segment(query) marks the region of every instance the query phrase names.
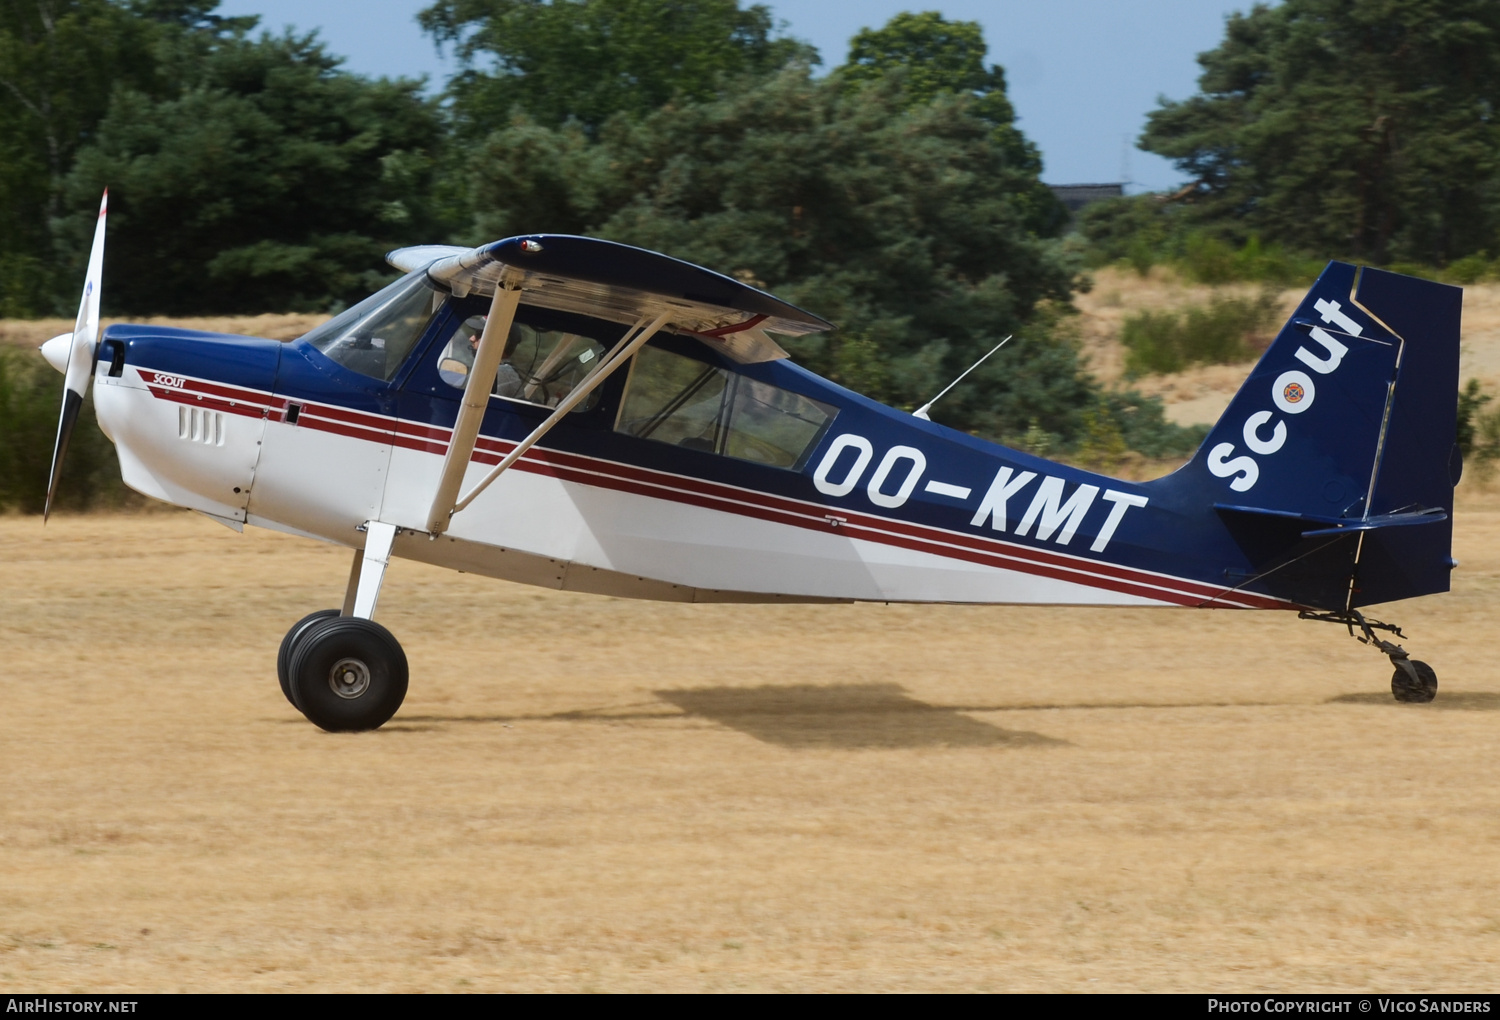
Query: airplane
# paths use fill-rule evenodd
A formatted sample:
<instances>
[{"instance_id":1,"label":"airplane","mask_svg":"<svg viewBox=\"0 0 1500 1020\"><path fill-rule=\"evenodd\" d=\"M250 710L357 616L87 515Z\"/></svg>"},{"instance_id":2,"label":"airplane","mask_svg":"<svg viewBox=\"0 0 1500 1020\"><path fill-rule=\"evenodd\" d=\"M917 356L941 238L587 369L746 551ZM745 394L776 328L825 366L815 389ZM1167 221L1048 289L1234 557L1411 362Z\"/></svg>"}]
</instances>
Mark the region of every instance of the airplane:
<instances>
[{"instance_id":1,"label":"airplane","mask_svg":"<svg viewBox=\"0 0 1500 1020\"><path fill-rule=\"evenodd\" d=\"M43 344L42 353L66 378L45 512L50 511L78 410L92 381L96 415L131 489L238 529L261 526L346 547L354 552L342 604L299 619L282 640L276 664L283 694L308 720L328 731L375 730L397 713L409 686L409 663L397 638L373 619L386 570L393 556L552 589L678 602L913 602L1279 610L1340 625L1391 660L1397 701L1432 701L1437 673L1377 631L1405 639L1398 627L1365 617L1360 608L1450 589L1453 495L1463 464L1455 441L1461 289L1371 268L1330 261L1187 465L1151 482L1124 481L1005 447L861 396L794 364L776 340L832 329L831 323L747 284L665 255L601 239L545 233L511 237L478 247L405 247L387 255L402 277L292 342L120 323L97 335L108 193L104 193L75 329Z\"/></svg>"}]
</instances>

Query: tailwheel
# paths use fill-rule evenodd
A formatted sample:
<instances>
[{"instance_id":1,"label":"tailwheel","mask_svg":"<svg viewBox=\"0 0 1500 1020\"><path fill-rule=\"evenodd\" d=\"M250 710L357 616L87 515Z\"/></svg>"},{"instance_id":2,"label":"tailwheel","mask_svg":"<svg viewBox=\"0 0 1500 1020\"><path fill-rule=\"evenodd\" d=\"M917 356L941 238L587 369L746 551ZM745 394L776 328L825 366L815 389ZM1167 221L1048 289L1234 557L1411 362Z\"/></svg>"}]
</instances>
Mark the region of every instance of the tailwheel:
<instances>
[{"instance_id":1,"label":"tailwheel","mask_svg":"<svg viewBox=\"0 0 1500 1020\"><path fill-rule=\"evenodd\" d=\"M1300 619L1337 623L1346 626L1351 636L1387 656L1395 668L1391 680L1391 690L1396 701L1404 703L1428 703L1435 699L1438 685L1435 670L1425 662L1411 659L1402 646L1378 637L1375 631L1384 631L1404 639L1405 635L1398 626L1368 619L1355 609L1349 609L1342 612L1299 612ZM1362 633L1354 634L1357 626Z\"/></svg>"},{"instance_id":2,"label":"tailwheel","mask_svg":"<svg viewBox=\"0 0 1500 1020\"><path fill-rule=\"evenodd\" d=\"M288 672L290 691L294 704L314 725L331 732L375 730L391 718L402 704L408 687L408 662L400 645L387 629L371 620L342 616L311 623L293 644Z\"/></svg>"},{"instance_id":3,"label":"tailwheel","mask_svg":"<svg viewBox=\"0 0 1500 1020\"><path fill-rule=\"evenodd\" d=\"M289 676L292 656L301 638L314 623L340 616L340 611L336 609L327 609L314 612L304 617L291 627L282 640L277 657L277 672L281 690L287 700L294 708L298 707L292 693Z\"/></svg>"},{"instance_id":4,"label":"tailwheel","mask_svg":"<svg viewBox=\"0 0 1500 1020\"><path fill-rule=\"evenodd\" d=\"M1391 690L1396 701L1406 703L1425 703L1433 701L1436 695L1438 685L1435 670L1425 662L1408 659L1398 659L1393 657L1392 661L1396 667L1391 680Z\"/></svg>"}]
</instances>

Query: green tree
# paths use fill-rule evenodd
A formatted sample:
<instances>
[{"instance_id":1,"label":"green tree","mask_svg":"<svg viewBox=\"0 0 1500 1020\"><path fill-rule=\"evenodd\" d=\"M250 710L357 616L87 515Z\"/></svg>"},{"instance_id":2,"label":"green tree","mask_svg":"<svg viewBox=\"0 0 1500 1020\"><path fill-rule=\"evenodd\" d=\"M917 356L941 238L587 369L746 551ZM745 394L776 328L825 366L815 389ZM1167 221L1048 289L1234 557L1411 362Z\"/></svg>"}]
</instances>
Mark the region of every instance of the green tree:
<instances>
[{"instance_id":1,"label":"green tree","mask_svg":"<svg viewBox=\"0 0 1500 1020\"><path fill-rule=\"evenodd\" d=\"M901 82L892 79L849 90L836 81L816 82L801 70L786 73L754 90L695 107L660 111L619 143L640 173L631 202L600 225L608 235L726 269L801 301L838 321L842 331L823 346L805 345L797 352L817 370L845 380L851 369L839 346L852 340L866 342L883 364L885 385L871 395L915 407L1001 338L1023 326L1041 302L1068 302L1073 274L1051 242L1039 236L1024 197L1035 173L1009 166L971 96L944 93L923 104L907 104ZM1073 386L1076 368L1004 397L1006 374L988 365L940 406L939 417L995 433L1022 427L1036 414L1052 424L1072 396L1054 400L1056 388ZM1042 353L1034 343L1009 361Z\"/></svg>"},{"instance_id":2,"label":"green tree","mask_svg":"<svg viewBox=\"0 0 1500 1020\"><path fill-rule=\"evenodd\" d=\"M576 123L552 129L522 117L491 136L475 155L472 173L479 236L492 237L534 230L586 232L672 253L772 290L832 318L841 327L830 337L788 344L802 364L883 399L915 407L1001 338L1032 323L1040 306L1067 304L1074 275L1055 242L1040 235L1025 197L1036 171L1010 164L972 94L941 92L924 104L911 103L898 76L852 85L837 76L820 81L796 68L708 102L671 104L638 121L612 120L593 143ZM997 435L1024 432L1031 420L1068 437L1078 429L1077 410L1094 399L1071 345L1050 339L1044 326L976 373L937 407L939 420Z\"/></svg>"},{"instance_id":3,"label":"green tree","mask_svg":"<svg viewBox=\"0 0 1500 1020\"><path fill-rule=\"evenodd\" d=\"M1015 112L1006 92L1004 70L998 65L985 66L987 48L978 22L948 21L936 12L913 13L902 12L878 29L862 29L851 41L848 59L835 72L842 80L856 84L887 83L896 85L905 105L924 105L943 95L962 95L972 99L967 113L991 125L991 142L1004 165L1021 173L1011 178L1012 202L1026 209L1028 226L1049 237L1065 228L1069 216L1048 187L1041 183L1042 162L1039 150L1015 125Z\"/></svg>"},{"instance_id":4,"label":"green tree","mask_svg":"<svg viewBox=\"0 0 1500 1020\"><path fill-rule=\"evenodd\" d=\"M727 79L773 72L793 60L816 62L815 50L794 40L774 38L771 11L760 3L743 9L736 0L516 0L440 0L419 14L419 21L439 44L452 44L465 67L448 85L460 131L473 138L505 123L515 107L548 128L576 119L591 136L614 114L640 117L675 99L687 102L711 98Z\"/></svg>"},{"instance_id":5,"label":"green tree","mask_svg":"<svg viewBox=\"0 0 1500 1020\"><path fill-rule=\"evenodd\" d=\"M51 270L53 253L50 221L62 213L63 183L77 150L105 110L115 80L149 80L149 60L141 57L145 33L122 7L99 0L16 0L0 5L0 185L0 316L36 315L50 310L52 292Z\"/></svg>"},{"instance_id":6,"label":"green tree","mask_svg":"<svg viewBox=\"0 0 1500 1020\"><path fill-rule=\"evenodd\" d=\"M345 72L314 38L249 38L257 19L219 17L217 0L17 0L0 6L0 273L0 314L21 316L72 311L101 189L112 187L107 303L110 311L187 313L323 307L359 296L381 279L380 254L392 247L438 234L434 171L444 137L443 116L412 81L371 81Z\"/></svg>"},{"instance_id":7,"label":"green tree","mask_svg":"<svg viewBox=\"0 0 1500 1020\"><path fill-rule=\"evenodd\" d=\"M815 371L889 403L917 407L1008 333L1021 335L933 410L938 421L1017 442L1029 431L1069 447L1090 429L1115 429L1128 442L1157 456L1187 450L1195 437L1162 421L1160 405L1134 396L1102 399L1062 326L1076 274L1055 238L1065 219L1050 192L1040 184L1037 150L1015 128L1000 69L983 65L984 49L978 25L903 14L882 31L861 33L848 64L818 81L804 62L767 77L745 78L697 102L682 95L643 115L613 116L591 130L581 117L531 117L519 105L473 150L468 185L476 241L533 231L588 233L671 253L776 292L837 322L828 336L787 342L795 358ZM937 75L925 55L944 54Z\"/></svg>"},{"instance_id":8,"label":"green tree","mask_svg":"<svg viewBox=\"0 0 1500 1020\"><path fill-rule=\"evenodd\" d=\"M975 111L996 123L1010 124L1014 116L1005 94L1004 72L998 65L984 66L987 48L978 22L949 22L936 12L913 13L901 12L879 29L863 28L852 38L846 62L837 71L845 79L855 81L875 81L887 78L899 70L903 76L903 90L912 103L926 103L942 92L971 93L985 100Z\"/></svg>"},{"instance_id":9,"label":"green tree","mask_svg":"<svg viewBox=\"0 0 1500 1020\"><path fill-rule=\"evenodd\" d=\"M338 70L338 62L312 36L249 39L239 30L189 41L162 59L176 87L162 98L120 86L67 179L67 194L75 214L62 226L76 253L85 252L92 221L90 209L104 185L111 187L110 268L105 297L113 308L129 312L179 314L325 308L364 295L385 277L380 256L392 247L431 238L436 230L431 200L433 165L443 136L439 114L414 81L369 80Z\"/></svg>"},{"instance_id":10,"label":"green tree","mask_svg":"<svg viewBox=\"0 0 1500 1020\"><path fill-rule=\"evenodd\" d=\"M1491 0L1290 0L1229 17L1225 40L1201 57L1200 93L1184 102L1165 102L1151 114L1141 147L1172 159L1195 183L1189 199L1195 222L1214 225L1238 243L1253 232L1304 251L1378 261L1407 260L1440 264L1493 247L1500 220L1500 7Z\"/></svg>"}]
</instances>

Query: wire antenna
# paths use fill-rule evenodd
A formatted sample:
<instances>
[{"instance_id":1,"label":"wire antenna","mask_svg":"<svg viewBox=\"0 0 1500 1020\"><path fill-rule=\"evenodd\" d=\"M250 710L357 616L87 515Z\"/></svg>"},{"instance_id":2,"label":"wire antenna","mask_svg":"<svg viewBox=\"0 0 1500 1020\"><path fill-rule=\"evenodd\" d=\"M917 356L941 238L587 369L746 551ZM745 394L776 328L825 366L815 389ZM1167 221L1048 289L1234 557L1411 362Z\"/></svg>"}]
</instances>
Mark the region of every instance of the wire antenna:
<instances>
[{"instance_id":1,"label":"wire antenna","mask_svg":"<svg viewBox=\"0 0 1500 1020\"><path fill-rule=\"evenodd\" d=\"M1009 342L1013 335L1009 335L962 373L934 397L921 407L913 412L914 416L924 420L930 420L928 413L929 409L968 375Z\"/></svg>"}]
</instances>

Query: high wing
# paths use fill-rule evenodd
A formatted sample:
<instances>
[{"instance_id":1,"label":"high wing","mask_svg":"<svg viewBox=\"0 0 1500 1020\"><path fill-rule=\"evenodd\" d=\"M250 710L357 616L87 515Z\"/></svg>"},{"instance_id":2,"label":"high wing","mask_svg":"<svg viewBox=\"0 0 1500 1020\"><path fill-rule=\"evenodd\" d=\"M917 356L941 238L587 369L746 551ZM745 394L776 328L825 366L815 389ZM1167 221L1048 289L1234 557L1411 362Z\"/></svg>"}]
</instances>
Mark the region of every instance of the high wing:
<instances>
[{"instance_id":1,"label":"high wing","mask_svg":"<svg viewBox=\"0 0 1500 1020\"><path fill-rule=\"evenodd\" d=\"M408 273L425 268L429 278L462 297L471 293L490 294L499 286L523 291L525 303L556 310L579 313L628 325L663 317L679 332L686 332L738 363L748 364L788 357L770 335L799 336L832 329L830 322L744 283L681 260L619 243L572 235L535 234L509 238L473 249L436 245L402 248L387 254L387 261Z\"/></svg>"},{"instance_id":2,"label":"high wing","mask_svg":"<svg viewBox=\"0 0 1500 1020\"><path fill-rule=\"evenodd\" d=\"M410 272L421 271L460 298L475 294L492 296L491 312L481 336L427 522L427 529L433 536L446 532L450 517L467 506L663 327L686 333L741 365L772 361L789 356L767 333L799 336L832 328L830 323L753 287L690 263L627 245L580 236L539 234L509 238L469 250L445 246L424 246L395 250L386 257L392 265ZM474 449L496 372L516 310L523 297L527 304L627 324L629 331L568 396L479 483L460 498L459 489Z\"/></svg>"}]
</instances>

